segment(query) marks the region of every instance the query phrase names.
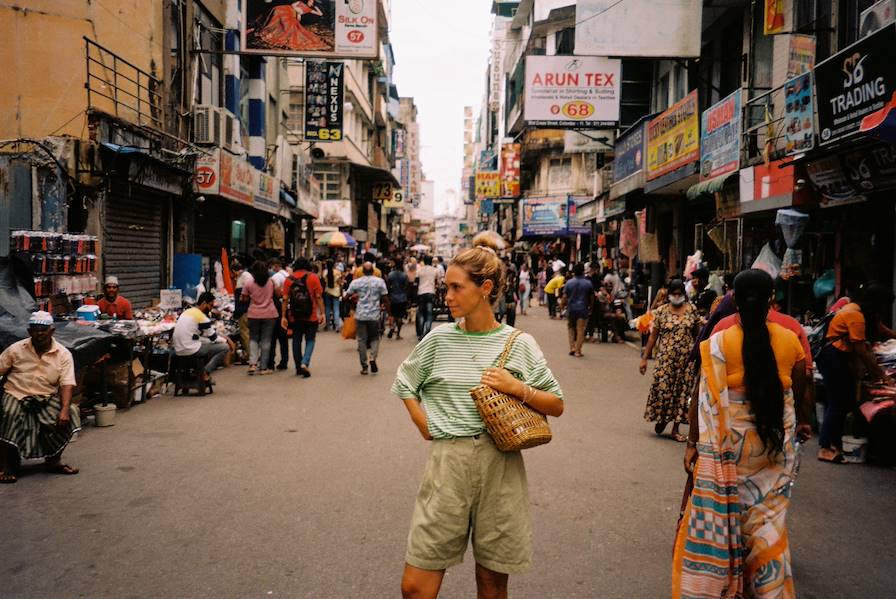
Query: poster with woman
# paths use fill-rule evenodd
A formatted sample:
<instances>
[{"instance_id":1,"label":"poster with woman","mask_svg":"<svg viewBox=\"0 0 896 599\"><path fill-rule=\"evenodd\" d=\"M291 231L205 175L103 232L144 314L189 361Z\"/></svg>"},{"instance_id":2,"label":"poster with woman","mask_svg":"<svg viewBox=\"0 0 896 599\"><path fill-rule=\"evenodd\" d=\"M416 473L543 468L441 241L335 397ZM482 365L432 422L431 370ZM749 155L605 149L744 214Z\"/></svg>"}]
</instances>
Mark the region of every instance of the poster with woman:
<instances>
[{"instance_id":1,"label":"poster with woman","mask_svg":"<svg viewBox=\"0 0 896 599\"><path fill-rule=\"evenodd\" d=\"M246 52L269 55L312 57L376 58L378 53L377 16L377 0L244 0L242 47Z\"/></svg>"}]
</instances>

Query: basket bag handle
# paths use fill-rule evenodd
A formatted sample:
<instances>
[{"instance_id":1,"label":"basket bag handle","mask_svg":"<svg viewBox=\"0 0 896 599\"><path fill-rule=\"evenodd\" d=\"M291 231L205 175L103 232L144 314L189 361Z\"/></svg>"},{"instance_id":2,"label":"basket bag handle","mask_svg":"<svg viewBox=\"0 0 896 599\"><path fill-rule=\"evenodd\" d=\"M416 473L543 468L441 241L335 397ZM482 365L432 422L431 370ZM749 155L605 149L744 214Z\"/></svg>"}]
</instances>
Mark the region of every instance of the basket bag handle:
<instances>
[{"instance_id":1,"label":"basket bag handle","mask_svg":"<svg viewBox=\"0 0 896 599\"><path fill-rule=\"evenodd\" d=\"M504 367L508 358L514 342L523 332L516 329L509 337L506 342L503 351L499 356L496 364L496 368L500 369Z\"/></svg>"}]
</instances>

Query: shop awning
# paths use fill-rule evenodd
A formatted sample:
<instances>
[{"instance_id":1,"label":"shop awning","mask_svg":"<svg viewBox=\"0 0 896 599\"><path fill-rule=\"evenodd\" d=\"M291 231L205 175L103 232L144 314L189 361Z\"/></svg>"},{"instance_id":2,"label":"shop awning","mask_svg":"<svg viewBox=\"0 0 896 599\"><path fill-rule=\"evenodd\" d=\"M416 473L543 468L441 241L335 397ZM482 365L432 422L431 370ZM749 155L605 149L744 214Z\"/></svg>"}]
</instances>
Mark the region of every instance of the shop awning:
<instances>
[{"instance_id":1,"label":"shop awning","mask_svg":"<svg viewBox=\"0 0 896 599\"><path fill-rule=\"evenodd\" d=\"M297 208L297 203L293 196L285 190L281 189L280 192L280 201L286 204L292 208Z\"/></svg>"},{"instance_id":2,"label":"shop awning","mask_svg":"<svg viewBox=\"0 0 896 599\"><path fill-rule=\"evenodd\" d=\"M390 170L373 166L362 165L355 163L350 163L350 166L366 177L391 183L397 187L402 186L395 176Z\"/></svg>"},{"instance_id":3,"label":"shop awning","mask_svg":"<svg viewBox=\"0 0 896 599\"><path fill-rule=\"evenodd\" d=\"M727 181L738 175L738 171L725 174L703 181L692 186L687 191L687 196L688 200L693 201L697 200L700 196L707 195L711 195L722 191Z\"/></svg>"}]
</instances>

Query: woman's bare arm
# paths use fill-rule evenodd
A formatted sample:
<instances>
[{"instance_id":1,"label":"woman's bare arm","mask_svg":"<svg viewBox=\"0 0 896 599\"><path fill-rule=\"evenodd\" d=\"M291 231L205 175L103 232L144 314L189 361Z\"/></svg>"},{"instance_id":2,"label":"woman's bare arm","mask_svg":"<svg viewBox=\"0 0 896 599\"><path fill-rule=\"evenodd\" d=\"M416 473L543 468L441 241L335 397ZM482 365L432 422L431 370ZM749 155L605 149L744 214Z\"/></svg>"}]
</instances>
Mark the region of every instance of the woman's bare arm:
<instances>
[{"instance_id":1,"label":"woman's bare arm","mask_svg":"<svg viewBox=\"0 0 896 599\"><path fill-rule=\"evenodd\" d=\"M404 404L409 413L411 420L417 427L420 433L425 440L433 440L428 430L427 417L425 412L423 409L419 400L414 398L404 400Z\"/></svg>"}]
</instances>

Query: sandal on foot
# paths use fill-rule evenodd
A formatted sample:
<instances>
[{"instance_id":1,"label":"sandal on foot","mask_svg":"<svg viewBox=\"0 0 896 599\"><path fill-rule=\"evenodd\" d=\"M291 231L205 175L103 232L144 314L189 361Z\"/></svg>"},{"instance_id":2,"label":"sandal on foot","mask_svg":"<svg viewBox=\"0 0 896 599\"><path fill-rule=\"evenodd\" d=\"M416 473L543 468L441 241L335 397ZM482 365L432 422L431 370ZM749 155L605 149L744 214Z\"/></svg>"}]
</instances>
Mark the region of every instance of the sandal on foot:
<instances>
[{"instance_id":1,"label":"sandal on foot","mask_svg":"<svg viewBox=\"0 0 896 599\"><path fill-rule=\"evenodd\" d=\"M847 463L843 454L837 451L833 450L825 449L820 449L817 458L819 461L832 463L839 464L843 464Z\"/></svg>"},{"instance_id":2,"label":"sandal on foot","mask_svg":"<svg viewBox=\"0 0 896 599\"><path fill-rule=\"evenodd\" d=\"M15 475L3 472L0 472L0 484L13 484L17 482L17 478Z\"/></svg>"},{"instance_id":3,"label":"sandal on foot","mask_svg":"<svg viewBox=\"0 0 896 599\"><path fill-rule=\"evenodd\" d=\"M676 442L683 443L687 441L687 437L686 436L679 433L674 433L676 434L670 434L670 438L676 441Z\"/></svg>"},{"instance_id":4,"label":"sandal on foot","mask_svg":"<svg viewBox=\"0 0 896 599\"><path fill-rule=\"evenodd\" d=\"M79 469L71 466L67 464L61 464L49 465L48 463L47 468L50 473L65 475L75 475L79 473Z\"/></svg>"},{"instance_id":5,"label":"sandal on foot","mask_svg":"<svg viewBox=\"0 0 896 599\"><path fill-rule=\"evenodd\" d=\"M662 435L668 423L664 422L659 422L655 425L654 429L656 434L658 435Z\"/></svg>"}]
</instances>

